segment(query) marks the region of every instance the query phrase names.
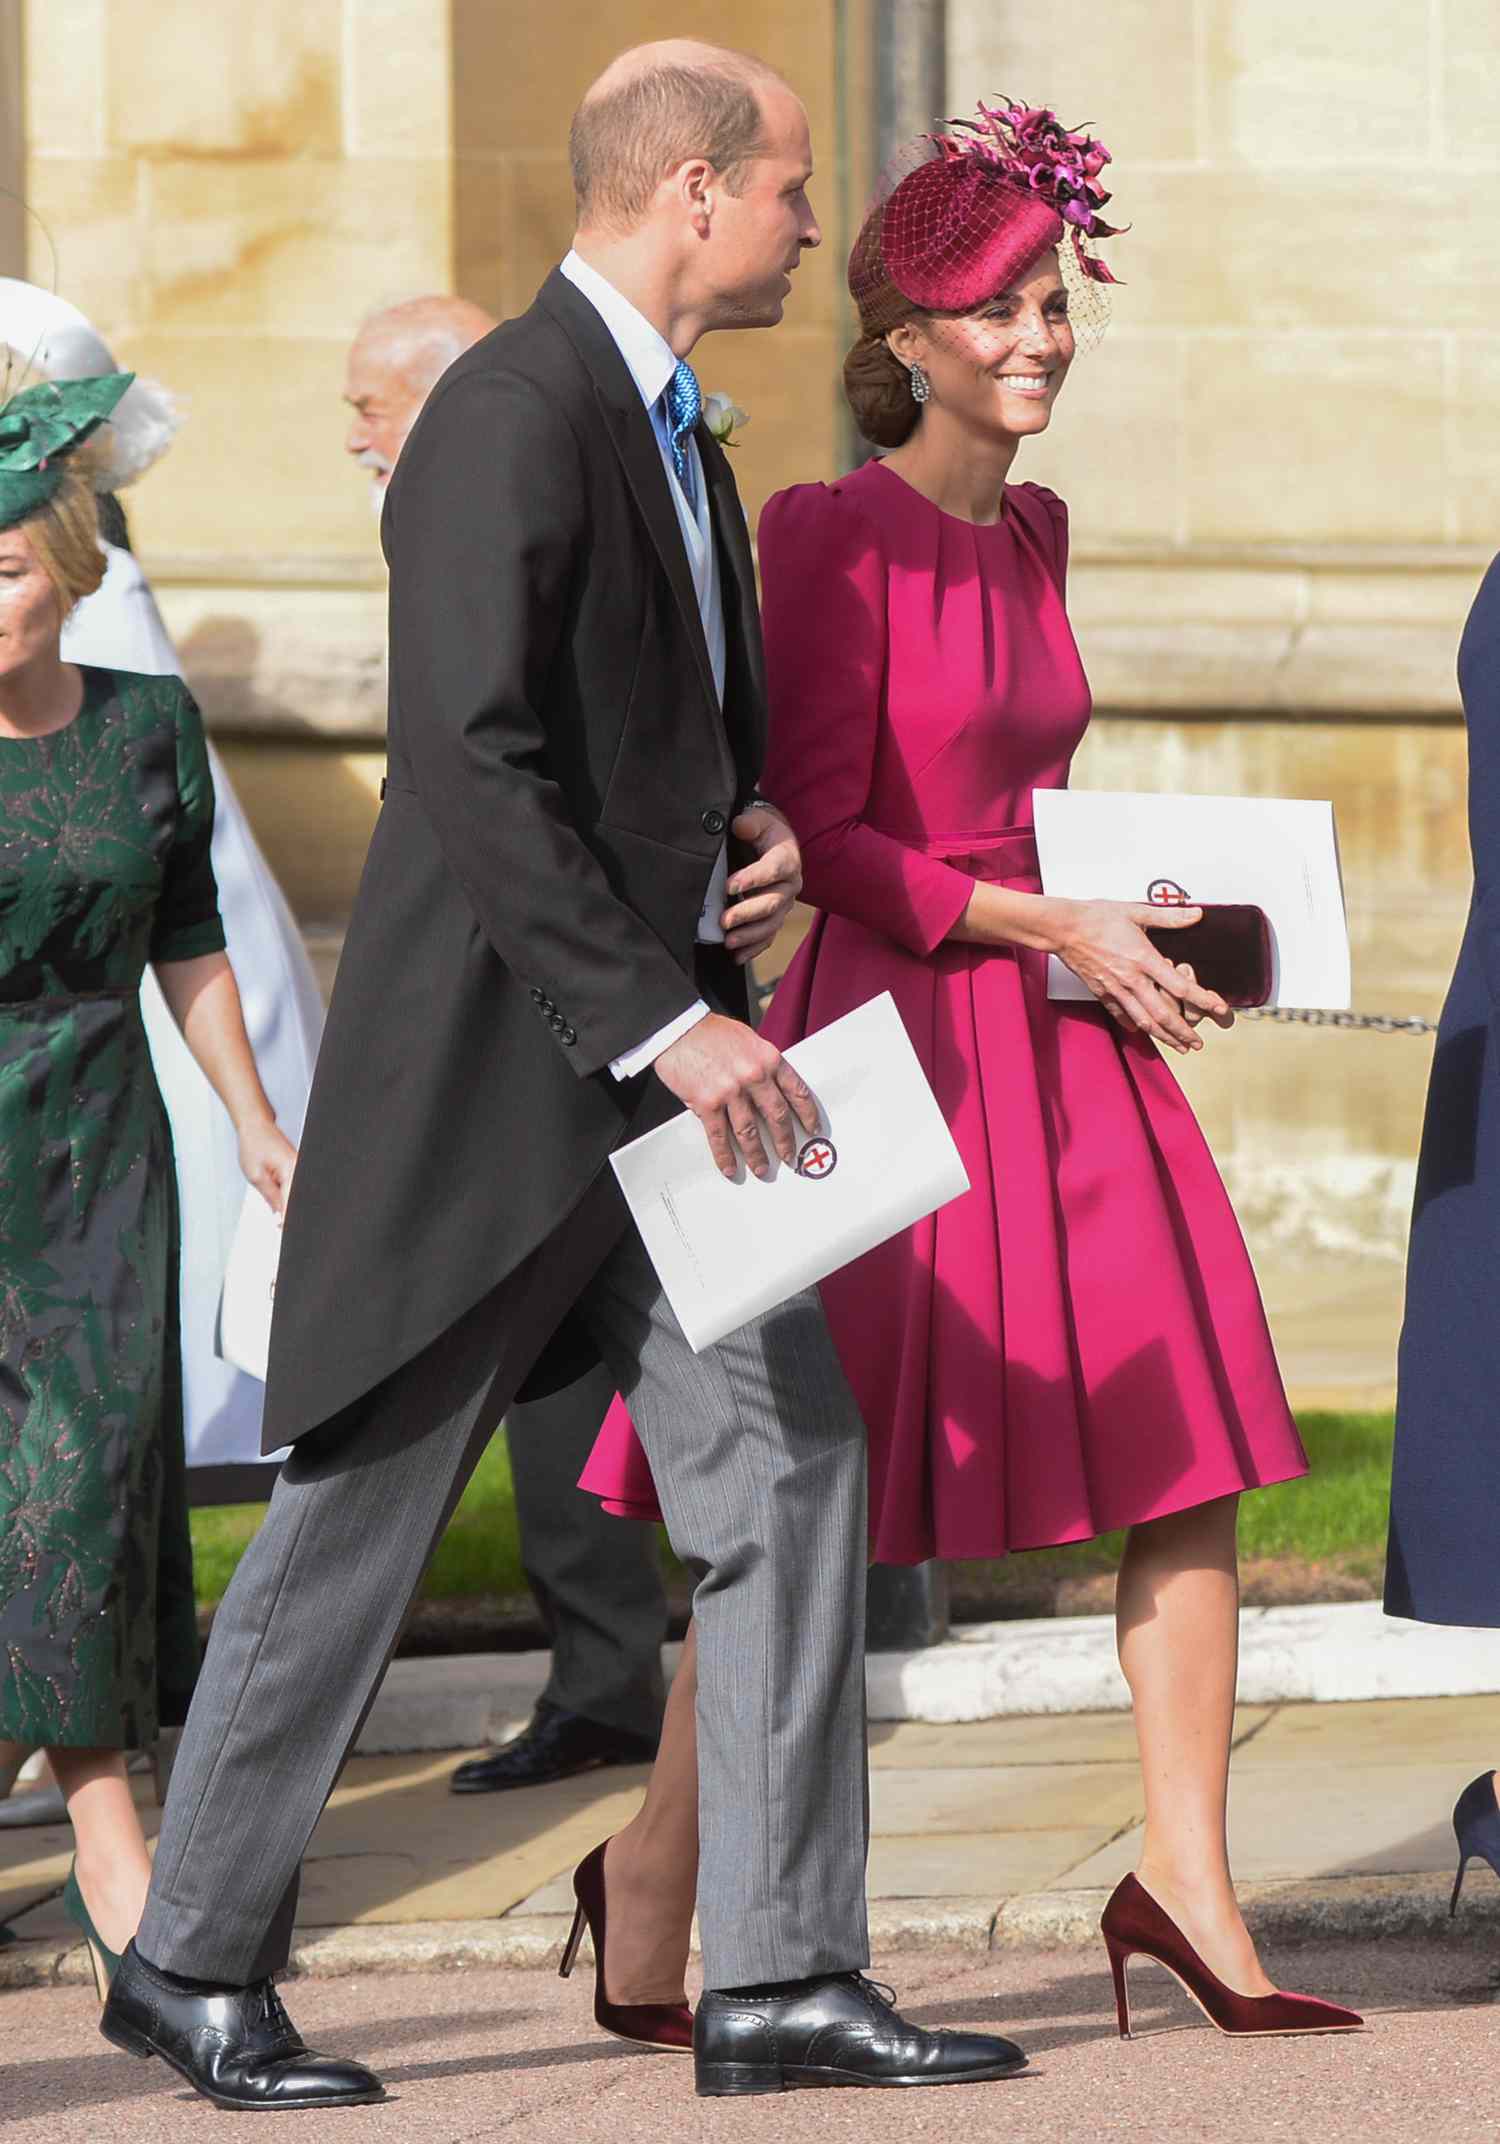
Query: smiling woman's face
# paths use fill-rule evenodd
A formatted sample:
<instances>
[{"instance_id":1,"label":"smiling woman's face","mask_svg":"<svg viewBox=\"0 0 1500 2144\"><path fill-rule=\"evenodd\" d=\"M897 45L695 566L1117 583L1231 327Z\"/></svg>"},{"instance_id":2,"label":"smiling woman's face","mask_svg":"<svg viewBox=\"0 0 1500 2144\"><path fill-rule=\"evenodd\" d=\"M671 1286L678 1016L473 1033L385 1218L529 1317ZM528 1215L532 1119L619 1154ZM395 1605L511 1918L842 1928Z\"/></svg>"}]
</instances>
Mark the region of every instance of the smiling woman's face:
<instances>
[{"instance_id":1,"label":"smiling woman's face","mask_svg":"<svg viewBox=\"0 0 1500 2144\"><path fill-rule=\"evenodd\" d=\"M1056 252L1050 250L1021 280L976 311L960 316L919 317L889 335L891 348L904 365L921 364L931 382L931 403L968 427L1009 437L1023 437L1044 431L1074 355L1074 334L1068 318L1068 295Z\"/></svg>"},{"instance_id":2,"label":"smiling woman's face","mask_svg":"<svg viewBox=\"0 0 1500 2144\"><path fill-rule=\"evenodd\" d=\"M62 626L62 606L52 580L28 538L24 526L0 532L0 676L10 674L57 647Z\"/></svg>"}]
</instances>

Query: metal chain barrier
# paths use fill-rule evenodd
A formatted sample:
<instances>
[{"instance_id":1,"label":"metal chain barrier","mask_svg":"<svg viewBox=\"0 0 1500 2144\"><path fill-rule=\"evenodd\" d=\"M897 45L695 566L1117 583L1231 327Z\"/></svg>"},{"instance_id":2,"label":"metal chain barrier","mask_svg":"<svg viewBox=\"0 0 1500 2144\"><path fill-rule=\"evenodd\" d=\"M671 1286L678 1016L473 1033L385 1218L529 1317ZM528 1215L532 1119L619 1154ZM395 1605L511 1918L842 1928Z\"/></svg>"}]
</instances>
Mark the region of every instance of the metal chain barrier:
<instances>
[{"instance_id":1,"label":"metal chain barrier","mask_svg":"<svg viewBox=\"0 0 1500 2144\"><path fill-rule=\"evenodd\" d=\"M1438 1022L1421 1017L1334 1010L1259 1007L1238 1010L1236 1019L1270 1022L1274 1024L1340 1028L1346 1030L1387 1034L1400 1033L1419 1035L1436 1033Z\"/></svg>"},{"instance_id":2,"label":"metal chain barrier","mask_svg":"<svg viewBox=\"0 0 1500 2144\"><path fill-rule=\"evenodd\" d=\"M1238 1009L1236 1020L1262 1021L1274 1024L1338 1029L1371 1033L1423 1035L1437 1033L1438 1022L1418 1016L1317 1009L1260 1007ZM757 983L752 987L760 1008L764 1009L774 991L775 983Z\"/></svg>"}]
</instances>

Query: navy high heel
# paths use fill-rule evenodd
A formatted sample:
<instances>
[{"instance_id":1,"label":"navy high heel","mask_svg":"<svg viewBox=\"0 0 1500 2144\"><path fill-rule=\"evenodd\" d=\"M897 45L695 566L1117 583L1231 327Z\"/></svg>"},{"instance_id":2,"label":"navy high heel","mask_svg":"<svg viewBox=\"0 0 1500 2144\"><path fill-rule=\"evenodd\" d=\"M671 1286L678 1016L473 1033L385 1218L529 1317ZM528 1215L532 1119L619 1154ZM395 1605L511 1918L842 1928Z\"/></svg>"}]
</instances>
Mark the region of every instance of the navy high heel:
<instances>
[{"instance_id":1,"label":"navy high heel","mask_svg":"<svg viewBox=\"0 0 1500 2144\"><path fill-rule=\"evenodd\" d=\"M1492 1770L1480 1775L1465 1788L1454 1808L1453 1823L1459 1854L1459 1862L1450 1904L1450 1918L1455 1915L1468 1863L1471 1858L1483 1858L1500 1877L1500 1813L1495 1794L1496 1773Z\"/></svg>"}]
</instances>

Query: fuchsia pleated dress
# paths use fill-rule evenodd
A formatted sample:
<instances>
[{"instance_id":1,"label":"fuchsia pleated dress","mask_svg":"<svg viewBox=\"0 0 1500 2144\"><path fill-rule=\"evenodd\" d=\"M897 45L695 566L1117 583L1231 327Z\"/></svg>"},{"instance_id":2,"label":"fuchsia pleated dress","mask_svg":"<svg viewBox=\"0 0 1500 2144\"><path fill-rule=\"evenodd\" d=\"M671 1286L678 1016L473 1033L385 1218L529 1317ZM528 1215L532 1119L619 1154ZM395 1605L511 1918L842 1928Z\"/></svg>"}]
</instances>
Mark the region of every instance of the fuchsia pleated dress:
<instances>
[{"instance_id":1,"label":"fuchsia pleated dress","mask_svg":"<svg viewBox=\"0 0 1500 2144\"><path fill-rule=\"evenodd\" d=\"M1095 1007L1049 1002L1043 954L944 942L981 878L1037 892L1032 789L1065 785L1091 701L1065 608L1066 507L1038 485L1007 486L1001 521L981 528L942 512L879 462L834 485L798 486L767 505L760 530L771 720L765 791L786 813L803 845L806 899L821 912L777 991L764 1031L782 1048L889 989L964 1158L970 1192L822 1283L828 1323L870 1434L872 1554L882 1562L975 1558L1072 1541L1304 1473L1307 1463L1285 1399L1254 1275L1223 1185L1188 1104L1157 1048ZM631 1516L654 1511L652 1478L623 1406L615 1405L582 1484ZM1210 1027L1208 1047L1235 1046Z\"/></svg>"}]
</instances>

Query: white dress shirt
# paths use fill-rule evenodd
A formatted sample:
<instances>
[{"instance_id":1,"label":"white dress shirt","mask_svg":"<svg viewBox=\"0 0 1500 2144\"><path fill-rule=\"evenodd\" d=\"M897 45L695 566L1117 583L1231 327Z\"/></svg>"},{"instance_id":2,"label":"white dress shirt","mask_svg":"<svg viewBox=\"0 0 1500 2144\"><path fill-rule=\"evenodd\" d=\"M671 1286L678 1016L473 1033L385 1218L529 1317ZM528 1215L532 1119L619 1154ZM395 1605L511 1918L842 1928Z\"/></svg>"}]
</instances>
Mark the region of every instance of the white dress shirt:
<instances>
[{"instance_id":1,"label":"white dress shirt","mask_svg":"<svg viewBox=\"0 0 1500 2144\"><path fill-rule=\"evenodd\" d=\"M696 440L689 436L685 443L691 471L692 504L676 474L664 395L677 370L678 359L658 330L611 283L571 250L561 265L561 272L597 310L637 385L658 442L693 581L717 693L722 707L726 676L727 646L719 568L706 482ZM619 1080L636 1076L710 1011L700 998L664 1027L612 1062L610 1069ZM723 943L720 918L726 901L727 845L716 861L697 928L699 943Z\"/></svg>"}]
</instances>

